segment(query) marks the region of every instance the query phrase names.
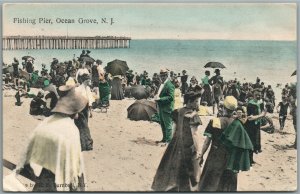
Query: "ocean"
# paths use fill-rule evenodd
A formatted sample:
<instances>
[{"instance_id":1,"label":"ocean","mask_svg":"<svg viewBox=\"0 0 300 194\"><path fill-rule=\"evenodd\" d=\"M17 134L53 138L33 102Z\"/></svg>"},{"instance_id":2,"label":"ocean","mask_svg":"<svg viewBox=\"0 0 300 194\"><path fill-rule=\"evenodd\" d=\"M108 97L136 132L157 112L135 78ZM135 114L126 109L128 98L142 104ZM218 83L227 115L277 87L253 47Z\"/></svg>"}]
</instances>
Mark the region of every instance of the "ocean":
<instances>
[{"instance_id":1,"label":"ocean","mask_svg":"<svg viewBox=\"0 0 300 194\"><path fill-rule=\"evenodd\" d=\"M267 85L271 84L275 91L277 98L280 97L280 88L275 88L279 82L284 86L287 83L296 82L296 76L290 77L297 67L297 41L252 41L218 40L131 40L130 48L110 49L88 49L91 51L90 56L96 59L101 59L104 65L115 59L125 60L130 68L135 72L141 73L145 70L152 74L159 71L161 67L165 67L177 73L185 69L190 77L194 75L199 81L204 76L204 70L211 70L211 75L214 75L213 69L205 69L204 65L211 61L215 61L220 62L227 67L221 70L221 75L227 80L236 78L241 81L255 82L257 76ZM63 50L65 49L49 50L3 50L3 62L8 64L12 63L14 57L16 57L21 61L22 56L29 55L35 57L35 65L37 69L41 69L41 64L45 63L49 69L51 61L54 57L61 61L71 60L74 56L77 57L81 54L81 49L73 49Z\"/></svg>"}]
</instances>

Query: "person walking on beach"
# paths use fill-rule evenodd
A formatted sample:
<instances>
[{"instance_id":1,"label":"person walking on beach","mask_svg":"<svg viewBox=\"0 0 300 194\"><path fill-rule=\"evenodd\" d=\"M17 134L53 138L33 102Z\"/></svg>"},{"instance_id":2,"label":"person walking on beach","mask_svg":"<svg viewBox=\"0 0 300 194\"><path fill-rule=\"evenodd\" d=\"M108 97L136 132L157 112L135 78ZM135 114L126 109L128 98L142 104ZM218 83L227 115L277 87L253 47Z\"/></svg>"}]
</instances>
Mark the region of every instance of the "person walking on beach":
<instances>
[{"instance_id":1,"label":"person walking on beach","mask_svg":"<svg viewBox=\"0 0 300 194\"><path fill-rule=\"evenodd\" d=\"M212 78L208 80L209 84L212 85L213 103L213 114L215 114L215 104L217 107L217 111L219 108L219 104L223 94L223 87L224 83L223 78L220 74L220 70L218 69L216 69L215 72L216 75L212 77Z\"/></svg>"},{"instance_id":2,"label":"person walking on beach","mask_svg":"<svg viewBox=\"0 0 300 194\"><path fill-rule=\"evenodd\" d=\"M19 76L19 61L15 58L14 57L14 62L12 63L13 69L13 77L14 85L17 86L17 84Z\"/></svg>"},{"instance_id":3,"label":"person walking on beach","mask_svg":"<svg viewBox=\"0 0 300 194\"><path fill-rule=\"evenodd\" d=\"M287 96L283 96L282 99L282 101L277 105L276 109L279 114L279 118L280 128L281 131L284 129L285 123L287 117L288 109L290 105L290 104L287 99Z\"/></svg>"},{"instance_id":4,"label":"person walking on beach","mask_svg":"<svg viewBox=\"0 0 300 194\"><path fill-rule=\"evenodd\" d=\"M87 99L88 101L85 108L79 113L78 112L78 117L79 118L75 119L75 123L78 128L80 132L80 136L82 151L88 151L93 149L93 140L91 136L90 131L88 124L88 117L92 117L92 113L91 108L94 101L94 98L91 92L89 85L91 81L89 75L85 74L79 77L81 81L80 86L76 87L75 90L80 93L83 97Z\"/></svg>"},{"instance_id":5,"label":"person walking on beach","mask_svg":"<svg viewBox=\"0 0 300 194\"><path fill-rule=\"evenodd\" d=\"M174 86L168 78L168 70L164 68L160 70L160 77L162 82L159 89L157 94L154 98L157 104L158 108L158 112L160 120L160 124L162 129L163 137L161 141L157 142L157 143L161 143L165 145L171 141L172 137L172 119L171 115L174 108L174 94L175 88Z\"/></svg>"},{"instance_id":6,"label":"person walking on beach","mask_svg":"<svg viewBox=\"0 0 300 194\"><path fill-rule=\"evenodd\" d=\"M248 134L254 147L253 151L250 152L250 159L251 165L255 163L254 159L253 158L253 153L259 154L258 153L262 152L261 145L261 134L260 130L261 124L261 118L265 116L266 116L266 111L264 111L264 107L260 100L261 100L261 93L258 89L254 90L253 99L249 100L247 107L247 120L245 124L245 127Z\"/></svg>"},{"instance_id":7,"label":"person walking on beach","mask_svg":"<svg viewBox=\"0 0 300 194\"><path fill-rule=\"evenodd\" d=\"M188 87L187 79L188 81L188 75L186 75L187 71L185 70L182 71L182 76L180 76L181 80L181 92L184 97L184 95L187 91Z\"/></svg>"},{"instance_id":8,"label":"person walking on beach","mask_svg":"<svg viewBox=\"0 0 300 194\"><path fill-rule=\"evenodd\" d=\"M74 123L74 120L82 110L86 107L87 101L81 94L76 91L74 86L61 86L58 90L65 94L60 97L55 107L52 111L53 115L44 119L34 130L24 155L23 160L17 168L17 173L21 173L23 171L32 172L36 180L33 188L33 192L75 191L84 191L84 167L80 144L80 139L78 129Z\"/></svg>"},{"instance_id":9,"label":"person walking on beach","mask_svg":"<svg viewBox=\"0 0 300 194\"><path fill-rule=\"evenodd\" d=\"M211 119L204 132L206 138L203 144L202 149L198 157L199 157L202 164L203 160L203 157L210 145L210 150L207 157L201 176L199 184L199 192L230 192L237 191L237 176L239 171L246 171L250 169L249 152L253 147L249 138L243 126L243 124L239 117L235 118L233 114L237 107L238 103L236 99L232 96L227 96L224 100L223 116Z\"/></svg>"},{"instance_id":10,"label":"person walking on beach","mask_svg":"<svg viewBox=\"0 0 300 194\"><path fill-rule=\"evenodd\" d=\"M155 191L167 191L176 192L187 191L191 191L191 186L195 187L199 181L200 177L201 169L199 164L200 160L195 157L200 153L199 145L198 128L202 123L197 113L198 109L198 100L201 95L201 93L189 92L184 95L184 103L186 106L176 110L175 109L172 115L175 125L174 129L175 129L174 135L163 156L160 163L153 181L152 188Z\"/></svg>"}]
</instances>

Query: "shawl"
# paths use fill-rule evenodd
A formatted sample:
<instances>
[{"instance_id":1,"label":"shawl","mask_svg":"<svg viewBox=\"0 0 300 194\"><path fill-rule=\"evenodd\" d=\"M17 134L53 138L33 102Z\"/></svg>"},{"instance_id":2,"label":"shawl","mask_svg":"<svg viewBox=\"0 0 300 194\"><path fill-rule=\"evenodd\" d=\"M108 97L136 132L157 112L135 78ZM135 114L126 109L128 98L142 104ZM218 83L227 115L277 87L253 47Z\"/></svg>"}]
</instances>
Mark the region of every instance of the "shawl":
<instances>
[{"instance_id":1,"label":"shawl","mask_svg":"<svg viewBox=\"0 0 300 194\"><path fill-rule=\"evenodd\" d=\"M71 118L62 116L57 114L55 114L45 119L40 125L35 128L29 142L24 160L21 165L30 164L36 175L38 170L39 172L42 167L49 170L55 174L55 184L62 185L71 184L77 187L78 183L78 177L82 176L84 167L82 154L81 149L79 131L74 122ZM57 186L58 191L68 191L70 187L66 186Z\"/></svg>"},{"instance_id":2,"label":"shawl","mask_svg":"<svg viewBox=\"0 0 300 194\"><path fill-rule=\"evenodd\" d=\"M249 150L253 150L253 146L249 137L240 120L236 119L225 129L220 137L220 141L225 145L230 154L229 158L227 162L227 169L231 170L235 172L242 171L246 171L250 169L250 165Z\"/></svg>"}]
</instances>

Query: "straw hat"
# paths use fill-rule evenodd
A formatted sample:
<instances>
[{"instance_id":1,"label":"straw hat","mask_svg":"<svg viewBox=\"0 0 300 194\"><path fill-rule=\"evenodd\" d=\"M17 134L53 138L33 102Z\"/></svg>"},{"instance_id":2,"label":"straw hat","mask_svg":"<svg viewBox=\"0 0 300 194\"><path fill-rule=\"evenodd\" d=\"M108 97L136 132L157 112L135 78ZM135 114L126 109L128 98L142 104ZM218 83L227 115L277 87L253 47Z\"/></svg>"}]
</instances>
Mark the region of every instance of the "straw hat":
<instances>
[{"instance_id":1,"label":"straw hat","mask_svg":"<svg viewBox=\"0 0 300 194\"><path fill-rule=\"evenodd\" d=\"M53 112L59 113L63 113L69 115L73 115L73 114L81 112L86 106L88 102L88 101L85 97L75 90L75 86L68 86L64 85L66 86L60 86L58 90L66 94L62 96L58 99L58 101L56 105L52 111Z\"/></svg>"},{"instance_id":2,"label":"straw hat","mask_svg":"<svg viewBox=\"0 0 300 194\"><path fill-rule=\"evenodd\" d=\"M226 96L226 99L225 97L223 104L224 102L224 107L230 110L235 110L237 108L238 104L238 103L235 97L233 96Z\"/></svg>"},{"instance_id":3,"label":"straw hat","mask_svg":"<svg viewBox=\"0 0 300 194\"><path fill-rule=\"evenodd\" d=\"M170 69L164 68L163 67L160 71L161 76L163 74L168 74L169 70Z\"/></svg>"}]
</instances>

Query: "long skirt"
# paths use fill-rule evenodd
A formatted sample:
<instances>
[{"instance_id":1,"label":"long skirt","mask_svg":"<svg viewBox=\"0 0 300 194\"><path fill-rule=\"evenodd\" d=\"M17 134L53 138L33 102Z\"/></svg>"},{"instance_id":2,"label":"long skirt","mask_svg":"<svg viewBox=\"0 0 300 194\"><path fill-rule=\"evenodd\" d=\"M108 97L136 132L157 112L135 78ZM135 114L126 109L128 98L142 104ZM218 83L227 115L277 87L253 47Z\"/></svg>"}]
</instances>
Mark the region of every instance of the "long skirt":
<instances>
[{"instance_id":1,"label":"long skirt","mask_svg":"<svg viewBox=\"0 0 300 194\"><path fill-rule=\"evenodd\" d=\"M200 103L205 102L203 101L207 102L207 106L212 106L212 100L213 102L212 98L212 94L210 86L207 84L205 84L203 88L204 88L204 91L201 97L201 99Z\"/></svg>"},{"instance_id":2,"label":"long skirt","mask_svg":"<svg viewBox=\"0 0 300 194\"><path fill-rule=\"evenodd\" d=\"M117 78L114 78L112 81L111 87L112 85L111 92L111 100L120 100L124 99L123 88L122 89L121 79Z\"/></svg>"},{"instance_id":3,"label":"long skirt","mask_svg":"<svg viewBox=\"0 0 300 194\"><path fill-rule=\"evenodd\" d=\"M74 120L75 124L78 128L80 133L81 149L83 151L88 151L93 149L93 140L91 137L90 130L88 126L88 106L86 106L86 107L83 111L78 114L78 119L76 119Z\"/></svg>"},{"instance_id":4,"label":"long skirt","mask_svg":"<svg viewBox=\"0 0 300 194\"><path fill-rule=\"evenodd\" d=\"M99 87L100 103L103 104L109 104L109 103L110 87L108 83L109 82L99 82Z\"/></svg>"}]
</instances>

